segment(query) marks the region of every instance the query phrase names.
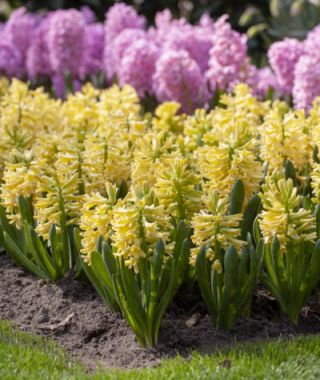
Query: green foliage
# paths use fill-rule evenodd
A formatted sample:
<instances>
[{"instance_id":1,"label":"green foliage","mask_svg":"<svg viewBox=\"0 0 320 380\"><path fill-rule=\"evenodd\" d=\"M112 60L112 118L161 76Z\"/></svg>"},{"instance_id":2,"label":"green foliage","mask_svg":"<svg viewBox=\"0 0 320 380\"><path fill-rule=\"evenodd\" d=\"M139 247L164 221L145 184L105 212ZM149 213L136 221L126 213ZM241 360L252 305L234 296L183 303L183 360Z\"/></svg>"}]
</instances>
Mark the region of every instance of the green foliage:
<instances>
[{"instance_id":1,"label":"green foliage","mask_svg":"<svg viewBox=\"0 0 320 380\"><path fill-rule=\"evenodd\" d=\"M210 262L206 257L206 247L203 248L197 258L196 269L196 275L202 295L206 303L213 322L218 328L227 329L233 328L237 320L241 316L248 316L250 311L253 292L254 291L261 267L263 258L263 245L259 244L257 251L248 236L248 244L239 255L234 247L230 246L223 254L224 258L223 265L220 271L214 268Z\"/></svg>"},{"instance_id":2,"label":"green foliage","mask_svg":"<svg viewBox=\"0 0 320 380\"><path fill-rule=\"evenodd\" d=\"M114 257L111 246L106 242L99 239L97 246L97 250L92 253L91 260L91 265L83 264L86 274L104 301L110 309L115 311L120 309L135 334L138 341L142 346L152 346L157 343L159 328L165 312L177 291L187 271L190 246L189 239L189 229L185 226L184 222L180 222L175 235L175 247L171 256L165 257L164 244L159 240L151 257L141 258L139 262L139 271L136 273L125 265L123 258Z\"/></svg>"},{"instance_id":3,"label":"green foliage","mask_svg":"<svg viewBox=\"0 0 320 380\"><path fill-rule=\"evenodd\" d=\"M21 215L23 228L19 230L13 225L9 223L3 206L0 206L0 242L7 252L12 258L16 264L24 267L32 273L41 278L48 279L54 282L63 277L70 269L74 268L79 276L81 268L74 241L73 240L73 226L68 226L63 230L57 231L56 226L52 224L50 230L48 242L39 237L35 230L35 223L33 219L31 201L21 196L19 198L19 208Z\"/></svg>"},{"instance_id":4,"label":"green foliage","mask_svg":"<svg viewBox=\"0 0 320 380\"><path fill-rule=\"evenodd\" d=\"M319 281L320 253L320 240L315 244L308 242L302 242L297 245L288 244L285 253L280 252L280 244L278 238L275 236L271 244L265 244L265 265L266 271L262 273L262 279L265 285L279 303L283 312L287 314L296 325L298 321L299 313L301 309Z\"/></svg>"},{"instance_id":5,"label":"green foliage","mask_svg":"<svg viewBox=\"0 0 320 380\"><path fill-rule=\"evenodd\" d=\"M263 244L258 244L256 249L253 243L250 234L248 231L252 229L252 225L259 208L260 201L254 196L249 203L244 213L241 235L247 234L247 242L243 247L241 252L237 252L234 246L230 245L225 251L221 248L219 253L215 252L216 256L220 263L219 267L212 263L207 255L207 247L203 246L197 257L196 266L196 277L203 297L206 303L213 322L218 328L227 329L233 328L238 318L243 315L248 316L250 312L252 296L258 279L262 264L263 258ZM234 184L231 194L229 213L232 215L241 212L243 206L244 196L244 187L242 181L240 180Z\"/></svg>"}]
</instances>

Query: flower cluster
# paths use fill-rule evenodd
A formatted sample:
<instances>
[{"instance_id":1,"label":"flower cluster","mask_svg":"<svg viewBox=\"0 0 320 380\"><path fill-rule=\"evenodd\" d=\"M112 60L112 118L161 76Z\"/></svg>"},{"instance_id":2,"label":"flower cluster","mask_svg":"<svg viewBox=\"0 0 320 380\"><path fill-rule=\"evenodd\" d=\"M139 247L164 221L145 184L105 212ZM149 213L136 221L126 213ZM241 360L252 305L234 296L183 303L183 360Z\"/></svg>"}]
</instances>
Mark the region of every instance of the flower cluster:
<instances>
[{"instance_id":1,"label":"flower cluster","mask_svg":"<svg viewBox=\"0 0 320 380\"><path fill-rule=\"evenodd\" d=\"M316 28L309 32L305 40L301 41L291 38L287 38L282 41L273 43L269 49L268 53L269 63L276 76L281 92L292 96L295 108L308 110L311 108L313 100L320 95L320 84L318 79L320 69L319 52L320 30L319 25Z\"/></svg>"},{"instance_id":2,"label":"flower cluster","mask_svg":"<svg viewBox=\"0 0 320 380\"><path fill-rule=\"evenodd\" d=\"M23 82L0 80L0 242L17 263L40 277L57 281L72 269L79 275L82 269L106 303L114 310L121 310L141 343L155 344L160 321L167 306L187 274L197 280L214 321L220 327L231 328L239 316L249 312L251 298L260 270L264 270L263 280L293 321L318 280L319 268L309 268L320 259L319 239L320 185L320 100L315 101L309 114L291 109L284 101L260 101L246 84L236 83L232 93L222 95L219 104L209 111L202 107L189 116L181 111L181 104L173 101L160 104L153 113L145 113L136 91L129 85L98 89L89 83L63 100L52 98L41 88L33 89ZM144 327L132 322L132 316L137 317ZM164 13L158 23L169 22ZM280 275L281 283L273 275Z\"/></svg>"},{"instance_id":3,"label":"flower cluster","mask_svg":"<svg viewBox=\"0 0 320 380\"><path fill-rule=\"evenodd\" d=\"M0 32L0 73L9 77L28 78L34 82L47 85L49 80L57 96L64 97L71 89L79 90L82 82L88 79L105 85L117 80L120 85L128 84L134 87L141 97L155 97L159 102L168 101L178 101L181 105L181 111L191 113L198 107L202 107L208 104L218 89L231 91L237 82L245 82L252 86L256 95L263 97L267 94L270 86L279 90L275 75L270 71L259 69L250 63L247 53L247 37L231 28L226 15L215 21L205 14L196 25L192 25L184 19L174 19L168 10L158 13L155 18L155 26L147 27L146 19L142 16L138 15L134 8L123 3L116 3L106 14L104 24L97 22L92 12L87 8L53 11L39 15L26 12L26 8L20 8L13 13Z\"/></svg>"}]
</instances>

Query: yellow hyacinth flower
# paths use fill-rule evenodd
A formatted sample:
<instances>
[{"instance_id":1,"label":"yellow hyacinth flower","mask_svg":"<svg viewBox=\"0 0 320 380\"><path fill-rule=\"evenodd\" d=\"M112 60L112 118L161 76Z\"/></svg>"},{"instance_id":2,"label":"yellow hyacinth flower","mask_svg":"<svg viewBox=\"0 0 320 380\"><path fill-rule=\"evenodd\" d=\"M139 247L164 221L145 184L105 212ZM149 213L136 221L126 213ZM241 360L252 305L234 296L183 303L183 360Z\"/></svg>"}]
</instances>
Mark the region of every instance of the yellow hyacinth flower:
<instances>
[{"instance_id":1,"label":"yellow hyacinth flower","mask_svg":"<svg viewBox=\"0 0 320 380\"><path fill-rule=\"evenodd\" d=\"M184 126L185 115L177 115L180 108L180 104L176 102L165 102L157 107L155 111L155 116L152 121L153 128L157 131L169 131L173 133L182 133Z\"/></svg>"},{"instance_id":2,"label":"yellow hyacinth flower","mask_svg":"<svg viewBox=\"0 0 320 380\"><path fill-rule=\"evenodd\" d=\"M190 218L193 214L199 210L201 203L201 197L202 193L199 189L200 181L200 177L189 167L186 159L182 158L174 158L167 161L161 166L157 172L157 179L154 188L156 196L161 204L166 208L171 215L181 220Z\"/></svg>"},{"instance_id":3,"label":"yellow hyacinth flower","mask_svg":"<svg viewBox=\"0 0 320 380\"><path fill-rule=\"evenodd\" d=\"M310 176L311 180L311 185L313 193L313 197L312 199L315 204L319 204L320 202L320 164L318 163L313 163L312 169L313 169Z\"/></svg>"},{"instance_id":4,"label":"yellow hyacinth flower","mask_svg":"<svg viewBox=\"0 0 320 380\"><path fill-rule=\"evenodd\" d=\"M305 165L309 164L312 153L311 135L308 128L307 129L308 124L305 116L304 111L294 111L283 114L282 110L277 109L272 110L266 115L264 124L260 127L261 143L261 158L268 163L268 169L271 173L274 169L282 167L287 159L291 161L298 172L302 172Z\"/></svg>"},{"instance_id":5,"label":"yellow hyacinth flower","mask_svg":"<svg viewBox=\"0 0 320 380\"><path fill-rule=\"evenodd\" d=\"M221 258L220 251L222 249L226 250L232 244L240 253L242 246L247 243L239 239L240 233L240 223L242 219L242 214L227 215L229 204L228 200L220 198L219 197L217 192L211 191L204 199L204 208L198 213L193 216L191 224L194 230L192 237L192 241L197 247L191 250L190 264L194 266L196 262L196 259L201 247L205 246L207 249L207 258L211 260L216 267L217 267Z\"/></svg>"},{"instance_id":6,"label":"yellow hyacinth flower","mask_svg":"<svg viewBox=\"0 0 320 380\"><path fill-rule=\"evenodd\" d=\"M266 182L262 187L262 192L260 195L263 206L263 210L259 218L259 224L266 244L270 244L275 234L279 240L281 252L285 252L288 243L295 244L304 241L313 241L317 238L316 231L316 221L310 210L306 210L301 207L302 198L297 193L297 188L293 187L293 182L291 178L287 179L283 178L280 172L274 172L271 176L267 177Z\"/></svg>"},{"instance_id":7,"label":"yellow hyacinth flower","mask_svg":"<svg viewBox=\"0 0 320 380\"><path fill-rule=\"evenodd\" d=\"M58 155L57 159L53 166L48 168L42 168L42 172L38 184L34 205L34 212L37 225L36 230L44 239L48 239L50 228L52 224L56 224L57 230L63 229L68 225L78 223L80 216L80 212L83 198L81 194L80 178L78 169L79 163L77 154L71 149Z\"/></svg>"},{"instance_id":8,"label":"yellow hyacinth flower","mask_svg":"<svg viewBox=\"0 0 320 380\"><path fill-rule=\"evenodd\" d=\"M100 111L103 116L112 113L118 112L118 113L126 115L126 117L132 117L130 116L138 117L141 111L141 107L139 103L139 98L134 88L129 85L124 85L121 89L118 85L114 85L108 89L102 91L101 94L99 104Z\"/></svg>"},{"instance_id":9,"label":"yellow hyacinth flower","mask_svg":"<svg viewBox=\"0 0 320 380\"><path fill-rule=\"evenodd\" d=\"M82 238L82 248L81 252L85 262L90 264L91 258L91 254L96 248L96 244L100 236L106 241L110 238L112 225L111 223L112 219L112 210L117 201L116 197L117 187L109 183L105 184L107 197L105 197L98 193L93 193L90 195L86 194L84 200L81 212L80 226Z\"/></svg>"},{"instance_id":10,"label":"yellow hyacinth flower","mask_svg":"<svg viewBox=\"0 0 320 380\"><path fill-rule=\"evenodd\" d=\"M232 187L235 182L240 179L244 183L245 191L245 196L244 207L251 197L259 190L263 172L262 164L259 161L254 153L254 146L258 143L253 139L242 145L242 140L238 141L238 136L234 135L224 140L213 146L206 146L199 148L198 153L201 177L205 179L204 187L208 192L212 190L217 191L221 197L228 197Z\"/></svg>"},{"instance_id":11,"label":"yellow hyacinth flower","mask_svg":"<svg viewBox=\"0 0 320 380\"><path fill-rule=\"evenodd\" d=\"M1 204L5 209L9 220L19 229L22 227L21 222L21 216L18 207L18 197L23 196L26 198L31 198L35 193L39 179L39 173L34 162L30 161L24 161L26 162L12 163L8 163L5 170L1 187Z\"/></svg>"},{"instance_id":12,"label":"yellow hyacinth flower","mask_svg":"<svg viewBox=\"0 0 320 380\"><path fill-rule=\"evenodd\" d=\"M156 243L161 238L166 246L166 251L170 254L172 247L168 243L172 228L169 216L165 210L163 205L158 205L154 202L154 198L149 196L145 196L139 199L135 197L118 203L113 212L112 230L113 230L111 237L114 255L117 257L123 257L126 265L138 273L140 259L149 257L152 253Z\"/></svg>"},{"instance_id":13,"label":"yellow hyacinth flower","mask_svg":"<svg viewBox=\"0 0 320 380\"><path fill-rule=\"evenodd\" d=\"M173 159L171 158L181 156L175 136L167 132L163 131L159 132L151 131L135 142L133 156L133 161L131 167L131 177L133 186L142 188L147 185L150 189L156 182L158 168L164 165L166 161Z\"/></svg>"},{"instance_id":14,"label":"yellow hyacinth flower","mask_svg":"<svg viewBox=\"0 0 320 380\"><path fill-rule=\"evenodd\" d=\"M184 124L184 143L186 147L189 152L193 152L197 147L203 144L203 136L210 131L213 127L213 123L212 116L214 114L214 110L209 113L204 109L197 109L194 114L187 117Z\"/></svg>"},{"instance_id":15,"label":"yellow hyacinth flower","mask_svg":"<svg viewBox=\"0 0 320 380\"><path fill-rule=\"evenodd\" d=\"M70 94L64 103L62 108L66 123L70 132L74 135L78 142L82 143L85 137L88 132L94 130L98 127L99 111L98 103L99 95L99 91L93 88L92 84L88 84L83 87L81 91L74 94Z\"/></svg>"}]
</instances>

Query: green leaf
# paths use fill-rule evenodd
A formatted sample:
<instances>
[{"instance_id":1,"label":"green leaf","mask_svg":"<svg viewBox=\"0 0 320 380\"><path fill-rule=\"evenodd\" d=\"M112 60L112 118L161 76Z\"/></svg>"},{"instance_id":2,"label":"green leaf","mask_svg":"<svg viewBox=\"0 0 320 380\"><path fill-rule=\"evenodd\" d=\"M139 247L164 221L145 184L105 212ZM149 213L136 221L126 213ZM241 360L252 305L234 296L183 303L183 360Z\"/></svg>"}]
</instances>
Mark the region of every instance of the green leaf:
<instances>
[{"instance_id":1,"label":"green leaf","mask_svg":"<svg viewBox=\"0 0 320 380\"><path fill-rule=\"evenodd\" d=\"M234 185L231 192L229 214L236 214L241 213L243 205L245 194L245 189L242 180L238 180Z\"/></svg>"},{"instance_id":2,"label":"green leaf","mask_svg":"<svg viewBox=\"0 0 320 380\"><path fill-rule=\"evenodd\" d=\"M15 243L7 232L5 230L4 234L5 244L5 248L9 255L13 257L14 261L25 267L27 269L32 273L41 278L46 279L48 278L47 274L44 272L38 267L30 260L29 260L21 250Z\"/></svg>"},{"instance_id":3,"label":"green leaf","mask_svg":"<svg viewBox=\"0 0 320 380\"><path fill-rule=\"evenodd\" d=\"M18 198L18 202L19 208L23 221L27 222L29 225L33 226L34 222L33 219L33 215L30 200L27 201L25 197L20 195Z\"/></svg>"},{"instance_id":4,"label":"green leaf","mask_svg":"<svg viewBox=\"0 0 320 380\"><path fill-rule=\"evenodd\" d=\"M319 153L319 149L317 145L315 145L313 151L313 159L316 163L320 163L320 160L318 155Z\"/></svg>"},{"instance_id":5,"label":"green leaf","mask_svg":"<svg viewBox=\"0 0 320 380\"><path fill-rule=\"evenodd\" d=\"M9 222L7 218L6 212L3 206L0 205L0 222L2 230L7 232L11 237L12 239L16 241L17 239L17 229L11 224Z\"/></svg>"},{"instance_id":6,"label":"green leaf","mask_svg":"<svg viewBox=\"0 0 320 380\"><path fill-rule=\"evenodd\" d=\"M256 247L257 245L258 247L260 240L262 240L259 227L259 215L257 215L254 221L253 226L253 235Z\"/></svg>"},{"instance_id":7,"label":"green leaf","mask_svg":"<svg viewBox=\"0 0 320 380\"><path fill-rule=\"evenodd\" d=\"M287 159L285 165L285 178L287 179L291 178L293 181L295 187L297 184L296 170L295 169L291 161Z\"/></svg>"},{"instance_id":8,"label":"green leaf","mask_svg":"<svg viewBox=\"0 0 320 380\"><path fill-rule=\"evenodd\" d=\"M116 263L115 258L113 254L112 250L110 246L107 242L103 241L102 246L102 255L104 262L105 263L110 274L112 275L116 274L117 269L116 268Z\"/></svg>"},{"instance_id":9,"label":"green leaf","mask_svg":"<svg viewBox=\"0 0 320 380\"><path fill-rule=\"evenodd\" d=\"M84 272L97 292L103 301L107 306L110 310L115 312L119 311L119 307L118 304L113 297L110 296L110 295L100 280L98 276L95 275L94 271L91 266L87 264L82 260L81 261Z\"/></svg>"},{"instance_id":10,"label":"green leaf","mask_svg":"<svg viewBox=\"0 0 320 380\"><path fill-rule=\"evenodd\" d=\"M320 204L317 204L315 208L316 225L317 238L319 238L320 236Z\"/></svg>"},{"instance_id":11,"label":"green leaf","mask_svg":"<svg viewBox=\"0 0 320 380\"><path fill-rule=\"evenodd\" d=\"M81 238L80 232L79 228L75 227L77 228L74 228L73 232L73 236L75 244L77 250L79 255L80 255L81 249L82 249Z\"/></svg>"},{"instance_id":12,"label":"green leaf","mask_svg":"<svg viewBox=\"0 0 320 380\"><path fill-rule=\"evenodd\" d=\"M222 306L220 311L221 315L220 322L222 323L217 327L220 327L228 329L233 327L236 321L237 313L236 302L238 294L238 282L239 260L238 254L234 246L231 245L225 252L224 261L224 286L222 300Z\"/></svg>"},{"instance_id":13,"label":"green leaf","mask_svg":"<svg viewBox=\"0 0 320 380\"><path fill-rule=\"evenodd\" d=\"M291 5L290 10L290 16L293 17L297 17L302 11L305 4L305 0L294 0Z\"/></svg>"},{"instance_id":14,"label":"green leaf","mask_svg":"<svg viewBox=\"0 0 320 380\"><path fill-rule=\"evenodd\" d=\"M117 197L118 199L122 199L127 195L128 191L128 187L126 181L123 180L120 185L119 189L118 190Z\"/></svg>"},{"instance_id":15,"label":"green leaf","mask_svg":"<svg viewBox=\"0 0 320 380\"><path fill-rule=\"evenodd\" d=\"M261 24L257 24L250 27L247 32L247 36L250 38L254 38L255 37L261 33L268 30L268 24L266 23L259 23Z\"/></svg>"},{"instance_id":16,"label":"green leaf","mask_svg":"<svg viewBox=\"0 0 320 380\"><path fill-rule=\"evenodd\" d=\"M102 251L102 246L103 240L104 240L102 236L99 236L98 240L97 238L96 246L96 250L101 253Z\"/></svg>"},{"instance_id":17,"label":"green leaf","mask_svg":"<svg viewBox=\"0 0 320 380\"><path fill-rule=\"evenodd\" d=\"M281 9L281 0L270 0L270 11L272 16L275 17L279 17Z\"/></svg>"},{"instance_id":18,"label":"green leaf","mask_svg":"<svg viewBox=\"0 0 320 380\"><path fill-rule=\"evenodd\" d=\"M261 200L258 194L255 194L250 200L243 214L243 219L241 223L241 237L243 240L246 239L248 233L252 231L253 224L260 208L261 206Z\"/></svg>"},{"instance_id":19,"label":"green leaf","mask_svg":"<svg viewBox=\"0 0 320 380\"><path fill-rule=\"evenodd\" d=\"M157 277L159 277L162 266L163 261L164 257L164 252L165 248L164 244L162 240L158 240L155 246L154 253L152 258L152 262L154 270L154 275Z\"/></svg>"},{"instance_id":20,"label":"green leaf","mask_svg":"<svg viewBox=\"0 0 320 380\"><path fill-rule=\"evenodd\" d=\"M261 11L257 8L253 6L248 6L242 14L239 19L239 26L243 27L246 26L251 23L254 18L261 15Z\"/></svg>"},{"instance_id":21,"label":"green leaf","mask_svg":"<svg viewBox=\"0 0 320 380\"><path fill-rule=\"evenodd\" d=\"M211 265L206 257L206 247L202 247L197 257L196 262L196 276L200 289L200 290L208 308L210 314L213 321L215 321L217 316L217 311L214 304L213 300L213 296L211 290L210 282L210 278L209 274L211 270Z\"/></svg>"},{"instance_id":22,"label":"green leaf","mask_svg":"<svg viewBox=\"0 0 320 380\"><path fill-rule=\"evenodd\" d=\"M52 253L52 257L56 267L62 268L62 267L61 246L58 240L55 224L52 224L49 231L49 241Z\"/></svg>"},{"instance_id":23,"label":"green leaf","mask_svg":"<svg viewBox=\"0 0 320 380\"><path fill-rule=\"evenodd\" d=\"M28 230L27 238L32 248L32 252L35 258L37 258L41 265L42 270L46 272L51 280L55 282L59 277L66 273L59 273L53 264L47 250L44 248L43 244L36 233L32 226L27 226Z\"/></svg>"},{"instance_id":24,"label":"green leaf","mask_svg":"<svg viewBox=\"0 0 320 380\"><path fill-rule=\"evenodd\" d=\"M105 269L105 264L101 256L101 254L94 250L91 254L91 263L92 269L95 274L100 280L107 289L108 293L112 294L113 292L113 288L112 277L111 277L109 272Z\"/></svg>"}]
</instances>

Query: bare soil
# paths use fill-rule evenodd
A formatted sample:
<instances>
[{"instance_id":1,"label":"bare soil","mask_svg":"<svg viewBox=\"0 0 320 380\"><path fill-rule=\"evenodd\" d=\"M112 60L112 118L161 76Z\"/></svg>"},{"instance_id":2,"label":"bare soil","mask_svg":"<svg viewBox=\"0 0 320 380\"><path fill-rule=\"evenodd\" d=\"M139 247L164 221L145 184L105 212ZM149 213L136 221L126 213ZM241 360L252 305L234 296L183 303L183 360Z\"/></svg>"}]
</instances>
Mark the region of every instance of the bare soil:
<instances>
[{"instance_id":1,"label":"bare soil","mask_svg":"<svg viewBox=\"0 0 320 380\"><path fill-rule=\"evenodd\" d=\"M226 347L238 342L261 340L268 338L289 337L299 334L320 333L320 298L319 293L311 297L310 301L302 312L298 326L294 326L287 318L281 315L276 303L263 288L259 288L254 298L252 315L247 319L240 320L233 331L223 332L214 328L198 291L185 288L181 289L167 313L162 324L158 347L151 349L143 349L138 346L132 333L126 322L120 315L109 312L90 284L67 278L55 284L39 279L14 265L8 255L0 254L0 320L10 320L18 329L52 337L74 357L80 360L90 369L94 369L99 362L106 368L131 368L157 366L163 358L174 357L177 353L188 358L193 350L208 354L219 348Z\"/></svg>"}]
</instances>

